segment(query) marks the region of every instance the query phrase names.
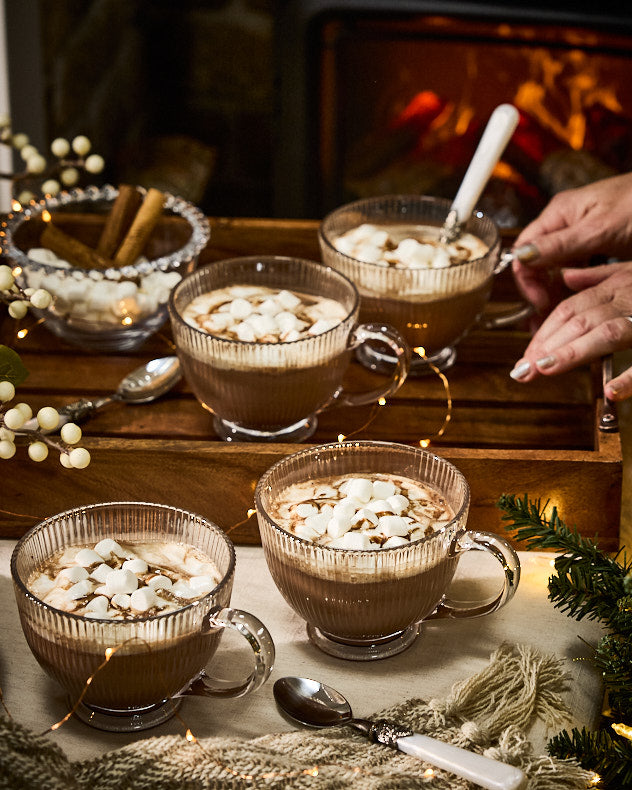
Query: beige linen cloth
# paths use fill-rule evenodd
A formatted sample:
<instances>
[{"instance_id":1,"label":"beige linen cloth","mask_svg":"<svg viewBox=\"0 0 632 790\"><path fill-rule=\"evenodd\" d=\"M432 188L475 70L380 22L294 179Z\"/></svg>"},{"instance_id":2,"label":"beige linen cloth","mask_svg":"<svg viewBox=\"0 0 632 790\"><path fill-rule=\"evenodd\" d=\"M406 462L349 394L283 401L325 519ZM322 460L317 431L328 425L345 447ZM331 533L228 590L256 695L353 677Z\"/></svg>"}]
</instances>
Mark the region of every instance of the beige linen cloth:
<instances>
[{"instance_id":1,"label":"beige linen cloth","mask_svg":"<svg viewBox=\"0 0 632 790\"><path fill-rule=\"evenodd\" d=\"M346 726L324 730L305 730L267 735L249 740L213 736L193 743L180 736L151 737L91 759L71 763L60 748L43 735L36 735L5 715L0 718L0 788L14 790L111 790L192 790L254 788L313 788L320 790L347 788L361 790L407 790L412 787L440 790L468 790L475 785L387 747L373 743ZM455 685L444 701L412 699L375 715L408 725L411 729L521 767L528 776L528 790L580 790L588 787L591 776L573 761L561 761L535 754L524 732L539 718L553 733L562 728L568 714L562 697L568 680L557 657L543 655L531 647L503 645L493 653L487 666L479 673Z\"/></svg>"}]
</instances>

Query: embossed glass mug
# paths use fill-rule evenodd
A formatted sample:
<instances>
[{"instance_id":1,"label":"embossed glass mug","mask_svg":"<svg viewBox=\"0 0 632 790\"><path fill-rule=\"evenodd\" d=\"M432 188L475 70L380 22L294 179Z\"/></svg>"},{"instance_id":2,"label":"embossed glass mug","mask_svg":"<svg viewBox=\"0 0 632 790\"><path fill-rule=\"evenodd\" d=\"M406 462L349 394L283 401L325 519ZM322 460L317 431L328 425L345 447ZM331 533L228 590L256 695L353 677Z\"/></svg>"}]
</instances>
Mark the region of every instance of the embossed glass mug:
<instances>
[{"instance_id":1,"label":"embossed glass mug","mask_svg":"<svg viewBox=\"0 0 632 790\"><path fill-rule=\"evenodd\" d=\"M319 229L319 242L324 263L346 275L357 287L361 297L360 319L364 321L386 321L400 331L412 349L423 348L423 356L413 355L411 373L424 373L430 370L429 362L441 369L448 369L455 361L457 344L481 318L491 293L494 277L505 269L511 259L510 255L500 255L500 236L496 224L480 211L475 211L464 225L463 230L481 240L486 251L470 260L442 268L402 268L356 259L339 250L336 244L338 237L366 223L388 231L399 238L417 238L424 228L442 228L452 206L449 200L430 196L410 195L386 195L355 201L335 209L324 218ZM359 350L358 357L365 366L378 370L388 370L392 363L389 353L367 346ZM524 308L501 319L503 324L516 321L525 316Z\"/></svg>"},{"instance_id":2,"label":"embossed glass mug","mask_svg":"<svg viewBox=\"0 0 632 790\"><path fill-rule=\"evenodd\" d=\"M354 660L373 660L397 654L411 645L428 619L477 617L496 611L512 598L519 584L520 562L516 553L506 539L492 533L467 530L466 525L470 501L469 485L461 472L446 460L426 450L391 442L358 441L315 446L281 459L262 476L256 487L255 500L260 533L268 567L277 586L286 601L307 623L308 638L327 654ZM440 493L455 515L431 535L398 547L361 550L326 547L298 537L283 529L273 518L274 504L291 484L350 474L354 477L364 477L373 473L399 475L424 484ZM488 601L457 602L450 599L449 588L461 555L471 550L489 552L501 564L504 573L502 590Z\"/></svg>"},{"instance_id":3,"label":"embossed glass mug","mask_svg":"<svg viewBox=\"0 0 632 790\"><path fill-rule=\"evenodd\" d=\"M50 517L26 533L17 544L11 557L11 571L21 624L30 649L44 670L66 690L69 707L82 721L98 729L121 732L141 730L158 725L173 716L185 695L236 697L252 692L264 683L273 668L275 649L268 630L254 615L229 607L236 564L234 546L221 529L197 514L165 505L137 502L109 502L79 507ZM216 587L203 597L168 613L117 621L87 617L57 609L38 599L29 589L29 579L57 551L75 545L94 545L105 537L132 542L171 542L193 546L213 561L221 578ZM212 679L206 672L226 627L242 633L254 654L254 668L248 677L235 682Z\"/></svg>"},{"instance_id":4,"label":"embossed glass mug","mask_svg":"<svg viewBox=\"0 0 632 790\"><path fill-rule=\"evenodd\" d=\"M342 274L317 262L282 256L253 256L220 261L191 273L172 291L169 308L174 339L185 377L201 404L214 415L214 430L225 440L269 442L297 442L308 438L316 430L318 413L330 405L364 405L393 394L404 382L410 365L410 350L398 331L384 324L358 324L359 297L355 286ZM236 285L262 286L336 300L344 309L344 318L337 325L321 334L286 342L270 343L248 342L223 338L193 327L183 319L183 312L193 299L206 293ZM386 384L366 392L345 392L341 383L353 351L369 341L377 341L388 348L396 363Z\"/></svg>"}]
</instances>

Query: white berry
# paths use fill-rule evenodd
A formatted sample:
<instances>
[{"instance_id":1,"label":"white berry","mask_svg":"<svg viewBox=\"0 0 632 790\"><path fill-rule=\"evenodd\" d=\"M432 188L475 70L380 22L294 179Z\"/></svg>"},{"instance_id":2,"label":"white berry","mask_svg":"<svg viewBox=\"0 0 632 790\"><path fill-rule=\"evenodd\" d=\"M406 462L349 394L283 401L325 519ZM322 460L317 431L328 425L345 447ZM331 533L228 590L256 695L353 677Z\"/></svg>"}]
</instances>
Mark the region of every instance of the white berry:
<instances>
[{"instance_id":1,"label":"white berry","mask_svg":"<svg viewBox=\"0 0 632 790\"><path fill-rule=\"evenodd\" d=\"M0 290L9 290L13 285L15 281L11 268L7 264L2 264L0 267Z\"/></svg>"},{"instance_id":2,"label":"white berry","mask_svg":"<svg viewBox=\"0 0 632 790\"><path fill-rule=\"evenodd\" d=\"M52 299L51 294L47 291L40 288L35 291L30 297L30 301L33 307L37 309L45 309L49 307L51 303Z\"/></svg>"},{"instance_id":3,"label":"white berry","mask_svg":"<svg viewBox=\"0 0 632 790\"><path fill-rule=\"evenodd\" d=\"M34 153L27 159L26 164L26 168L29 173L36 174L40 174L45 171L46 165L46 160L42 155L38 153Z\"/></svg>"},{"instance_id":4,"label":"white berry","mask_svg":"<svg viewBox=\"0 0 632 790\"><path fill-rule=\"evenodd\" d=\"M12 458L16 451L16 447L14 443L5 439L0 441L0 459L8 459Z\"/></svg>"},{"instance_id":5,"label":"white berry","mask_svg":"<svg viewBox=\"0 0 632 790\"><path fill-rule=\"evenodd\" d=\"M97 154L92 154L86 158L84 165L87 172L94 174L101 172L104 168L105 164L103 157Z\"/></svg>"},{"instance_id":6,"label":"white berry","mask_svg":"<svg viewBox=\"0 0 632 790\"><path fill-rule=\"evenodd\" d=\"M20 157L26 162L31 157L39 154L36 147L30 144L27 144L21 148L20 153Z\"/></svg>"},{"instance_id":7,"label":"white berry","mask_svg":"<svg viewBox=\"0 0 632 790\"><path fill-rule=\"evenodd\" d=\"M28 448L28 454L31 459L36 462L40 462L46 459L48 455L48 447L44 442L38 441L30 444Z\"/></svg>"},{"instance_id":8,"label":"white berry","mask_svg":"<svg viewBox=\"0 0 632 790\"><path fill-rule=\"evenodd\" d=\"M21 205L25 205L35 198L34 193L28 190L23 190L18 196L18 201Z\"/></svg>"},{"instance_id":9,"label":"white berry","mask_svg":"<svg viewBox=\"0 0 632 790\"><path fill-rule=\"evenodd\" d=\"M11 401L15 396L15 388L12 382L5 380L0 382L0 402L6 402Z\"/></svg>"},{"instance_id":10,"label":"white berry","mask_svg":"<svg viewBox=\"0 0 632 790\"><path fill-rule=\"evenodd\" d=\"M87 467L90 462L90 453L84 448L74 448L69 454L69 459L70 463L73 468L81 469Z\"/></svg>"},{"instance_id":11,"label":"white berry","mask_svg":"<svg viewBox=\"0 0 632 790\"><path fill-rule=\"evenodd\" d=\"M17 320L23 319L27 312L28 307L28 303L24 301L19 300L10 303L8 307L8 312L11 317Z\"/></svg>"},{"instance_id":12,"label":"white berry","mask_svg":"<svg viewBox=\"0 0 632 790\"><path fill-rule=\"evenodd\" d=\"M70 149L70 145L67 139L63 138L56 138L51 144L51 151L53 155L59 158L63 158L69 153Z\"/></svg>"},{"instance_id":13,"label":"white berry","mask_svg":"<svg viewBox=\"0 0 632 790\"><path fill-rule=\"evenodd\" d=\"M65 168L60 174L60 179L64 186L73 186L78 182L79 178L79 171L75 168Z\"/></svg>"},{"instance_id":14,"label":"white berry","mask_svg":"<svg viewBox=\"0 0 632 790\"><path fill-rule=\"evenodd\" d=\"M33 415L32 409L27 403L23 402L18 402L14 408L18 410L22 416L25 422L30 419Z\"/></svg>"},{"instance_id":15,"label":"white berry","mask_svg":"<svg viewBox=\"0 0 632 790\"><path fill-rule=\"evenodd\" d=\"M18 408L11 408L4 415L4 423L7 428L12 431L19 430L23 425L25 421L26 421Z\"/></svg>"},{"instance_id":16,"label":"white berry","mask_svg":"<svg viewBox=\"0 0 632 790\"><path fill-rule=\"evenodd\" d=\"M69 469L73 468L71 461L70 463L69 453L62 452L60 455L60 462L63 467Z\"/></svg>"},{"instance_id":17,"label":"white berry","mask_svg":"<svg viewBox=\"0 0 632 790\"><path fill-rule=\"evenodd\" d=\"M48 406L40 409L37 414L37 421L41 428L45 430L54 430L57 426L59 422L59 413L55 408Z\"/></svg>"},{"instance_id":18,"label":"white berry","mask_svg":"<svg viewBox=\"0 0 632 790\"><path fill-rule=\"evenodd\" d=\"M42 185L42 192L47 195L55 195L60 191L61 187L58 181L54 179L47 179Z\"/></svg>"},{"instance_id":19,"label":"white berry","mask_svg":"<svg viewBox=\"0 0 632 790\"><path fill-rule=\"evenodd\" d=\"M77 424L73 423L67 423L61 427L61 437L64 442L71 445L78 443L82 436L82 430Z\"/></svg>"},{"instance_id":20,"label":"white berry","mask_svg":"<svg viewBox=\"0 0 632 790\"><path fill-rule=\"evenodd\" d=\"M12 143L15 148L19 150L29 143L29 138L27 134L23 133L15 133L12 138Z\"/></svg>"},{"instance_id":21,"label":"white berry","mask_svg":"<svg viewBox=\"0 0 632 790\"><path fill-rule=\"evenodd\" d=\"M91 147L91 143L88 137L83 135L79 135L73 139L72 144L72 148L75 153L80 156L85 156L90 151Z\"/></svg>"}]
</instances>

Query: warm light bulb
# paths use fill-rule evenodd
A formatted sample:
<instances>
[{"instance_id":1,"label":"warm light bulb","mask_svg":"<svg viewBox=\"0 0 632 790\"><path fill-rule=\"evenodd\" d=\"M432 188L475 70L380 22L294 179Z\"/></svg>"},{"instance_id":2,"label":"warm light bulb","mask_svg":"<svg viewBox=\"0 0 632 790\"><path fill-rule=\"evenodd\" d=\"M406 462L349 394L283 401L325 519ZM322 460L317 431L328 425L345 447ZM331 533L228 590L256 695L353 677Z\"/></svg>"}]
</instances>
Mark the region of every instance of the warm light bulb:
<instances>
[{"instance_id":1,"label":"warm light bulb","mask_svg":"<svg viewBox=\"0 0 632 790\"><path fill-rule=\"evenodd\" d=\"M49 211L47 210L43 210L45 211L42 211L41 217L44 222L50 222L51 220L51 215Z\"/></svg>"}]
</instances>

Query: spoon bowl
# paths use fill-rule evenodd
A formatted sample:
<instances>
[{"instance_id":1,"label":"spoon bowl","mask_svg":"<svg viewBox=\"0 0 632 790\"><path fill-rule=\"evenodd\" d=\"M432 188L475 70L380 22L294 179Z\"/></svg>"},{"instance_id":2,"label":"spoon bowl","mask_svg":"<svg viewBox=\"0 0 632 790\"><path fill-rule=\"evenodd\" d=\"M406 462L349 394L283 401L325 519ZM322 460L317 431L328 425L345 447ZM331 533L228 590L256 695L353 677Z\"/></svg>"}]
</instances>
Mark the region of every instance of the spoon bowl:
<instances>
[{"instance_id":1,"label":"spoon bowl","mask_svg":"<svg viewBox=\"0 0 632 790\"><path fill-rule=\"evenodd\" d=\"M367 736L371 741L385 745L422 760L472 782L488 790L518 790L526 786L527 776L518 768L412 731L396 723L380 720L376 721L354 718L350 704L342 694L326 684L307 678L288 676L277 680L273 687L273 695L278 706L290 719L305 725L318 728L341 725L349 726Z\"/></svg>"},{"instance_id":2,"label":"spoon bowl","mask_svg":"<svg viewBox=\"0 0 632 790\"><path fill-rule=\"evenodd\" d=\"M56 432L65 424L69 422L79 423L85 420L102 407L116 401L120 401L131 404L150 403L165 394L174 387L182 377L179 359L176 355L154 359L135 369L124 377L113 394L95 399L83 399L69 404L59 409L59 421L56 427L49 431L44 431L39 426L35 417L25 423L23 429L31 430L38 429L42 432L51 433Z\"/></svg>"}]
</instances>

